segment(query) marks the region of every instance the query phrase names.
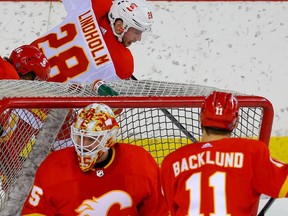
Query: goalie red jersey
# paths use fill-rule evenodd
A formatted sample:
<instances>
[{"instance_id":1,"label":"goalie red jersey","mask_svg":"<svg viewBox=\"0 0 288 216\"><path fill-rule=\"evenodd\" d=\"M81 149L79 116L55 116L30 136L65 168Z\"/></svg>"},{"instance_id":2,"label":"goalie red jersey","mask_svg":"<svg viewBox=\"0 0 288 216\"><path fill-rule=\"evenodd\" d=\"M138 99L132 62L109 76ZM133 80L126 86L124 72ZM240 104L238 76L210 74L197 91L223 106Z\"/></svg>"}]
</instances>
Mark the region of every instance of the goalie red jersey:
<instances>
[{"instance_id":1,"label":"goalie red jersey","mask_svg":"<svg viewBox=\"0 0 288 216\"><path fill-rule=\"evenodd\" d=\"M195 143L181 148L167 156L162 163L162 175L164 194L168 203L172 216L197 215L209 216L210 215L228 215L239 216L256 215L260 195L265 194L274 197L288 197L288 166L273 161L270 157L268 148L263 142L252 140L237 138L227 138L215 141Z\"/></svg>"},{"instance_id":2,"label":"goalie red jersey","mask_svg":"<svg viewBox=\"0 0 288 216\"><path fill-rule=\"evenodd\" d=\"M49 31L39 39L35 40L32 44L42 50L48 59L51 66L50 79L47 81L62 82L71 82L75 83L92 82L98 79L114 81L115 80L131 78L134 68L134 61L130 50L117 40L110 26L108 17L108 13L112 4L112 0L83 0L79 1L63 0L63 3L67 12L67 16L60 24Z\"/></svg>"},{"instance_id":3,"label":"goalie red jersey","mask_svg":"<svg viewBox=\"0 0 288 216\"><path fill-rule=\"evenodd\" d=\"M82 215L117 216L167 216L168 212L165 203L164 198L161 192L159 169L153 157L141 147L128 144L116 144L111 150L112 154L110 162L102 168L96 168L84 173L80 169L74 147L70 147L51 153L41 165L36 174L34 185L24 205L22 215L61 215L65 216Z\"/></svg>"}]
</instances>

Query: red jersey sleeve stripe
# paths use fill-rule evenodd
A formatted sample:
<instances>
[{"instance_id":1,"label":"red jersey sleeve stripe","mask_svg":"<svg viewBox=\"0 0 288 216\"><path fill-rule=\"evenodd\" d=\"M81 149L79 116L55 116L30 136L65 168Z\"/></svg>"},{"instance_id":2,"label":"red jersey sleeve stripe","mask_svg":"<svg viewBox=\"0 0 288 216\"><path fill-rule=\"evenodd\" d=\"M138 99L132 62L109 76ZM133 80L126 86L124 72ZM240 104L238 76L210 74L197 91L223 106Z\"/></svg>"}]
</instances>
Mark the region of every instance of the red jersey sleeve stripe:
<instances>
[{"instance_id":1,"label":"red jersey sleeve stripe","mask_svg":"<svg viewBox=\"0 0 288 216\"><path fill-rule=\"evenodd\" d=\"M278 198L279 197L288 197L288 177L287 175L286 179L283 184L280 190Z\"/></svg>"}]
</instances>

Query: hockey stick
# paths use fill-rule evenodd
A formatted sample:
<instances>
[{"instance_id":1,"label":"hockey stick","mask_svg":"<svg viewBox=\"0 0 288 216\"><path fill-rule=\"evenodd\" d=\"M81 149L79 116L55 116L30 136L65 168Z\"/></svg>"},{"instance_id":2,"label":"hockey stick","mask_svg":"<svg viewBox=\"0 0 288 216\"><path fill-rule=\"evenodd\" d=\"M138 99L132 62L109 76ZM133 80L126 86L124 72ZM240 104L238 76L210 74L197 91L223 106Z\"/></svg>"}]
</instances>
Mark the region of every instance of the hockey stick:
<instances>
[{"instance_id":1,"label":"hockey stick","mask_svg":"<svg viewBox=\"0 0 288 216\"><path fill-rule=\"evenodd\" d=\"M265 214L272 205L274 203L275 199L276 198L270 198L263 208L262 209L258 215L259 216L264 216Z\"/></svg>"},{"instance_id":2,"label":"hockey stick","mask_svg":"<svg viewBox=\"0 0 288 216\"><path fill-rule=\"evenodd\" d=\"M185 134L192 142L197 142L196 138L190 133L187 130L171 113L166 109L164 108L159 109L164 113L165 116L169 118L174 125L179 128L179 130ZM132 74L131 79L137 81L138 79L133 75Z\"/></svg>"}]
</instances>

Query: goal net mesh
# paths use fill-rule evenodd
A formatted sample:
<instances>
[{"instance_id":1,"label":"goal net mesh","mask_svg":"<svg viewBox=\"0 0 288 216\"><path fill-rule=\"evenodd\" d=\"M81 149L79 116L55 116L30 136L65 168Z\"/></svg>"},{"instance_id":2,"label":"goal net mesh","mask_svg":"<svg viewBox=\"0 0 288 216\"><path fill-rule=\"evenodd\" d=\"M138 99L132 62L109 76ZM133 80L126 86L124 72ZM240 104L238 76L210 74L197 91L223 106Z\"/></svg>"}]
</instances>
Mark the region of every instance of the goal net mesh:
<instances>
[{"instance_id":1,"label":"goal net mesh","mask_svg":"<svg viewBox=\"0 0 288 216\"><path fill-rule=\"evenodd\" d=\"M199 121L200 106L205 96L215 90L226 91L211 87L189 84L143 80L139 81L131 80L105 83L120 94L112 97L99 96L93 89L90 83L76 84L69 84L34 81L14 81L0 81L0 121L1 125L0 132L0 215L18 215L22 205L32 184L35 171L50 151L55 151L72 145L70 138L70 127L80 109L93 102L105 103L116 109L120 107L122 111L117 117L120 127L117 141L141 146L151 153L159 165L167 154L182 146L199 140L201 136L201 129ZM228 91L235 94L239 98L240 110L240 116L237 128L233 133L233 137L243 137L262 140L268 144L270 136L273 116L273 107L265 98L244 95L238 92Z\"/></svg>"}]
</instances>

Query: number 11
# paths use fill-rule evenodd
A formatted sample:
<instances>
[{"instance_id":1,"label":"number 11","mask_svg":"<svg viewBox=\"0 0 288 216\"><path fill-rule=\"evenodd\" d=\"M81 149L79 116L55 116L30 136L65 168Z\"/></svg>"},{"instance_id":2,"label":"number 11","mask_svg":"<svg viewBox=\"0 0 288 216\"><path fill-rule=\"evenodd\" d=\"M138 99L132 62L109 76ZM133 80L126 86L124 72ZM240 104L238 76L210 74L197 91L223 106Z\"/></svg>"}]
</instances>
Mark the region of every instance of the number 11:
<instances>
[{"instance_id":1,"label":"number 11","mask_svg":"<svg viewBox=\"0 0 288 216\"><path fill-rule=\"evenodd\" d=\"M226 173L222 172L217 172L210 176L209 179L209 187L213 187L214 212L215 213L210 213L210 216L222 216L224 215L229 216L231 215L227 213L226 198L225 184L226 180ZM186 181L186 190L189 191L190 201L189 203L188 216L194 216L196 215L201 216L205 215L200 213L201 201L201 173L196 173L192 175L191 175L189 179ZM203 199L205 199L205 196L203 196Z\"/></svg>"}]
</instances>

